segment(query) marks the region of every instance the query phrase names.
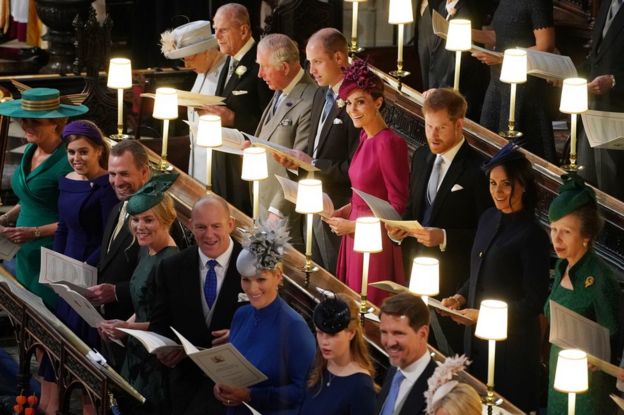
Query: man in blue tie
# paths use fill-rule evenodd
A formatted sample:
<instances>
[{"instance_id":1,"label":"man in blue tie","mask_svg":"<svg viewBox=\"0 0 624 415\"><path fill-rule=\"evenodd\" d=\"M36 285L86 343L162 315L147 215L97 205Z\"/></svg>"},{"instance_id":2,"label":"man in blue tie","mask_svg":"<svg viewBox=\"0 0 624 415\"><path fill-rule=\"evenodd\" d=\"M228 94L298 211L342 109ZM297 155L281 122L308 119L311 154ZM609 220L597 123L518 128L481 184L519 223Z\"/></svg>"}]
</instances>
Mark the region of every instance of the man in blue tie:
<instances>
[{"instance_id":1,"label":"man in blue tie","mask_svg":"<svg viewBox=\"0 0 624 415\"><path fill-rule=\"evenodd\" d=\"M240 278L235 265L241 246L229 236L234 228L234 219L230 216L229 205L219 196L210 194L197 201L191 213L191 229L198 244L178 253L161 262L156 273L156 297L150 322L150 330L177 340L169 328L174 328L196 346L206 348L227 342L230 324L234 313L240 304L239 297L241 290ZM226 410L214 397L212 390L214 383L181 351L157 355L161 362L172 369L170 377L170 391L173 413L182 415L201 414L221 414Z\"/></svg>"},{"instance_id":2,"label":"man in blue tie","mask_svg":"<svg viewBox=\"0 0 624 415\"><path fill-rule=\"evenodd\" d=\"M428 388L427 381L436 368L436 364L428 353L427 342L429 331L429 310L421 298L410 293L401 293L385 300L381 308L380 320L381 342L388 355L392 367L388 372L381 391L377 399L377 405L375 413L379 415L395 415L422 414L426 406L424 393Z\"/></svg>"}]
</instances>

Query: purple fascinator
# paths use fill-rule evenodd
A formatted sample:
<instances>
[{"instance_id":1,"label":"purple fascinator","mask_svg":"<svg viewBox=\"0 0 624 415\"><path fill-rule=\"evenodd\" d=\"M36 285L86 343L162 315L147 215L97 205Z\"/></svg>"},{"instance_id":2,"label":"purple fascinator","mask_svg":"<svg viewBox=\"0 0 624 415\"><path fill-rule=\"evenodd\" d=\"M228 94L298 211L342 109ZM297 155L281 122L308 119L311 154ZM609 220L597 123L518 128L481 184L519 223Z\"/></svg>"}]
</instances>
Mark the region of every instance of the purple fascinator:
<instances>
[{"instance_id":1,"label":"purple fascinator","mask_svg":"<svg viewBox=\"0 0 624 415\"><path fill-rule=\"evenodd\" d=\"M87 137L91 139L98 144L103 143L103 137L101 131L91 122L84 120L77 120L67 124L64 128L61 135L63 140L65 140L70 136L74 135Z\"/></svg>"},{"instance_id":2,"label":"purple fascinator","mask_svg":"<svg viewBox=\"0 0 624 415\"><path fill-rule=\"evenodd\" d=\"M369 69L367 61L360 59L354 59L351 65L345 70L344 79L339 90L339 97L345 101L351 92L356 89L360 89L370 93L376 92L381 95L383 92L383 84L380 78Z\"/></svg>"}]
</instances>

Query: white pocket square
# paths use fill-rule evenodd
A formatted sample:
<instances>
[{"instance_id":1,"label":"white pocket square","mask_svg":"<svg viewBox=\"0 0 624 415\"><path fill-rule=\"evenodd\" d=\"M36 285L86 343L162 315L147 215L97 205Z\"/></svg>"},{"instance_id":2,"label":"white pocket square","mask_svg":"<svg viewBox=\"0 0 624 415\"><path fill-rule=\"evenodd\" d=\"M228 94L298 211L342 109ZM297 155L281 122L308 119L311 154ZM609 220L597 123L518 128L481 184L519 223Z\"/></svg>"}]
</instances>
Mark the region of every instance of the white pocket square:
<instances>
[{"instance_id":1,"label":"white pocket square","mask_svg":"<svg viewBox=\"0 0 624 415\"><path fill-rule=\"evenodd\" d=\"M343 122L340 118L336 118L333 120L333 124L335 125L339 125L344 123Z\"/></svg>"},{"instance_id":2,"label":"white pocket square","mask_svg":"<svg viewBox=\"0 0 624 415\"><path fill-rule=\"evenodd\" d=\"M233 90L232 93L232 95L236 96L243 95L247 94L249 92L246 90Z\"/></svg>"},{"instance_id":3,"label":"white pocket square","mask_svg":"<svg viewBox=\"0 0 624 415\"><path fill-rule=\"evenodd\" d=\"M247 294L243 293L239 293L238 296L238 301L239 303L244 302L249 302L249 298L248 298Z\"/></svg>"},{"instance_id":4,"label":"white pocket square","mask_svg":"<svg viewBox=\"0 0 624 415\"><path fill-rule=\"evenodd\" d=\"M461 186L462 185L456 184L452 187L451 192L453 192L465 189Z\"/></svg>"}]
</instances>

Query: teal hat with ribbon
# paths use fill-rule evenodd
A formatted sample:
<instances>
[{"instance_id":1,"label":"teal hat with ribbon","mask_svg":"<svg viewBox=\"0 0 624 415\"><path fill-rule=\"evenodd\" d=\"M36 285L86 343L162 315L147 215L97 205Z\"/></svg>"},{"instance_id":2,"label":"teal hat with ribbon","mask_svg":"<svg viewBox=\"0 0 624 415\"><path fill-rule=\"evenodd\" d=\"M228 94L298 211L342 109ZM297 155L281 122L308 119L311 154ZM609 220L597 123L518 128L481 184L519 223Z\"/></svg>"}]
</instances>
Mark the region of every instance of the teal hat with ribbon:
<instances>
[{"instance_id":1,"label":"teal hat with ribbon","mask_svg":"<svg viewBox=\"0 0 624 415\"><path fill-rule=\"evenodd\" d=\"M178 173L165 173L154 176L140 189L132 196L129 199L127 205L127 213L131 215L136 215L146 211L159 203L163 200L165 191L175 182L179 175Z\"/></svg>"},{"instance_id":2,"label":"teal hat with ribbon","mask_svg":"<svg viewBox=\"0 0 624 415\"><path fill-rule=\"evenodd\" d=\"M559 194L552 202L549 208L548 216L551 222L556 221L565 216L588 204L592 204L596 203L596 196L594 191L586 185L583 179L575 173L570 173L562 176L563 183L559 190Z\"/></svg>"},{"instance_id":3,"label":"teal hat with ribbon","mask_svg":"<svg viewBox=\"0 0 624 415\"><path fill-rule=\"evenodd\" d=\"M88 112L88 107L84 105L74 105L62 104L59 90L50 88L32 88L23 91L20 99L0 103L0 115L18 118L35 118L44 119L65 118L77 116Z\"/></svg>"}]
</instances>

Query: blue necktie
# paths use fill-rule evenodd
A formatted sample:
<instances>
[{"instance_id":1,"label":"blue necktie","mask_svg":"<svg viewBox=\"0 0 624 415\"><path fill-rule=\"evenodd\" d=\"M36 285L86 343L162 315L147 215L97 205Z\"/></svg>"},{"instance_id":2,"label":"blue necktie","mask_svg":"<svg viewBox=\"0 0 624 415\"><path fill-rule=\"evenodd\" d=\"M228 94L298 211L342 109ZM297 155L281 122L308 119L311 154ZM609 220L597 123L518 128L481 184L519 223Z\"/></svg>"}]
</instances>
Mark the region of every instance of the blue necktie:
<instances>
[{"instance_id":1,"label":"blue necktie","mask_svg":"<svg viewBox=\"0 0 624 415\"><path fill-rule=\"evenodd\" d=\"M333 90L330 88L327 89L325 103L323 109L323 111L321 119L321 124L324 124L334 104L335 100L335 96Z\"/></svg>"},{"instance_id":2,"label":"blue necktie","mask_svg":"<svg viewBox=\"0 0 624 415\"><path fill-rule=\"evenodd\" d=\"M210 309L212 308L217 296L217 278L215 268L218 263L216 260L212 259L207 262L208 270L206 274L206 277L204 285L204 295L207 303Z\"/></svg>"},{"instance_id":3,"label":"blue necktie","mask_svg":"<svg viewBox=\"0 0 624 415\"><path fill-rule=\"evenodd\" d=\"M394 411L395 406L401 384L405 377L401 371L397 368L396 372L393 378L392 383L380 415L392 415Z\"/></svg>"}]
</instances>

